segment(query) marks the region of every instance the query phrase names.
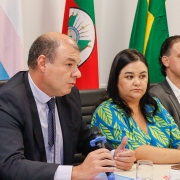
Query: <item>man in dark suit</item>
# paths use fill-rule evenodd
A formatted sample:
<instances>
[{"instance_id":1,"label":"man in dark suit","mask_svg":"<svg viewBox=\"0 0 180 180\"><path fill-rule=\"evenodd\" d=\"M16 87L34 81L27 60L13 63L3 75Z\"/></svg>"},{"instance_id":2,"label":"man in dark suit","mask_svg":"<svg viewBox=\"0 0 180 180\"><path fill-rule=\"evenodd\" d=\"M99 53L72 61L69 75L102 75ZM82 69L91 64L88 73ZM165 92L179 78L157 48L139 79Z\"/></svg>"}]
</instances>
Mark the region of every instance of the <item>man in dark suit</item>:
<instances>
[{"instance_id":1,"label":"man in dark suit","mask_svg":"<svg viewBox=\"0 0 180 180\"><path fill-rule=\"evenodd\" d=\"M180 37L179 35L175 35L170 37L165 40L161 47L159 61L161 65L161 71L162 73L166 78L163 82L156 85L150 89L151 94L156 97L160 99L161 102L171 115L174 119L179 128L180 128Z\"/></svg>"},{"instance_id":2,"label":"man in dark suit","mask_svg":"<svg viewBox=\"0 0 180 180\"><path fill-rule=\"evenodd\" d=\"M76 79L81 76L78 66L80 59L80 53L77 45L72 39L65 35L55 32L50 32L37 38L32 45L29 52L28 63L29 71L19 72L8 81L0 90L0 179L5 180L31 180L86 179L90 179L102 172L112 172L116 169L112 166L126 170L131 168L135 160L135 156L134 151L124 149L127 142L126 137L122 142L120 146L114 151L114 160L109 150L113 150L111 146L107 144L106 147L109 149L97 149L90 147L91 134L90 130L82 120L81 109L81 104L78 90L75 86ZM78 166L72 166L73 156L77 150L87 156L84 162ZM50 99L54 107L49 105Z\"/></svg>"}]
</instances>

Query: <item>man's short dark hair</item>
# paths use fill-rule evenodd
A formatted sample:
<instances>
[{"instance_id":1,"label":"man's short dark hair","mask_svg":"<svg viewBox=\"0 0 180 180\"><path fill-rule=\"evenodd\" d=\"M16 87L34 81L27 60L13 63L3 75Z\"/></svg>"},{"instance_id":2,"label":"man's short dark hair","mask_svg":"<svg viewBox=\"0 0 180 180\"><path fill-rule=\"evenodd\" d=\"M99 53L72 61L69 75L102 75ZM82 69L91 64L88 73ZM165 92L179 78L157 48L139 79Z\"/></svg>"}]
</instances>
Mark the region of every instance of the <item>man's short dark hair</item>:
<instances>
[{"instance_id":1,"label":"man's short dark hair","mask_svg":"<svg viewBox=\"0 0 180 180\"><path fill-rule=\"evenodd\" d=\"M37 60L40 55L44 55L52 64L56 55L56 51L57 49L60 45L60 41L56 38L50 37L45 35L41 35L43 36L38 37L33 43L29 51L28 60L28 66L34 70L37 64Z\"/></svg>"},{"instance_id":2,"label":"man's short dark hair","mask_svg":"<svg viewBox=\"0 0 180 180\"><path fill-rule=\"evenodd\" d=\"M162 57L164 56L168 56L170 55L170 51L174 44L180 41L180 35L173 35L175 36L168 37L163 43L160 50L159 62L161 66L161 72L164 77L166 76L166 68L162 62Z\"/></svg>"}]
</instances>

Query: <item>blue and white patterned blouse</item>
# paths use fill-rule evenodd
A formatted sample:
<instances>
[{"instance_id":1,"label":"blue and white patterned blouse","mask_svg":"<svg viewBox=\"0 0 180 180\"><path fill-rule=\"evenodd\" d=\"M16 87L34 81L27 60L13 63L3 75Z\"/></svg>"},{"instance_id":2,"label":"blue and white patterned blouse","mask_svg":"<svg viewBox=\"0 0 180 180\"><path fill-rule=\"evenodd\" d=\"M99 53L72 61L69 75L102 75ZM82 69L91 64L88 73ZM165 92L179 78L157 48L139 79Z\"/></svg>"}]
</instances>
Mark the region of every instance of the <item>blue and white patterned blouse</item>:
<instances>
[{"instance_id":1,"label":"blue and white patterned blouse","mask_svg":"<svg viewBox=\"0 0 180 180\"><path fill-rule=\"evenodd\" d=\"M110 98L98 106L93 115L91 125L98 126L101 130L103 135L106 136L108 142L116 148L120 143L123 137L126 136L128 137L128 143L125 148L134 150L142 145L150 145L158 147L167 148L173 148L177 149L180 144L180 131L178 127L171 116L156 97L155 99L158 105L158 110L155 116L151 116L147 118L148 120L147 124L148 130L148 134L141 130L137 123L135 122L133 118L128 116L122 108L117 105L113 103L112 99ZM153 109L150 105L146 105L145 108L148 113L151 113Z\"/></svg>"}]
</instances>

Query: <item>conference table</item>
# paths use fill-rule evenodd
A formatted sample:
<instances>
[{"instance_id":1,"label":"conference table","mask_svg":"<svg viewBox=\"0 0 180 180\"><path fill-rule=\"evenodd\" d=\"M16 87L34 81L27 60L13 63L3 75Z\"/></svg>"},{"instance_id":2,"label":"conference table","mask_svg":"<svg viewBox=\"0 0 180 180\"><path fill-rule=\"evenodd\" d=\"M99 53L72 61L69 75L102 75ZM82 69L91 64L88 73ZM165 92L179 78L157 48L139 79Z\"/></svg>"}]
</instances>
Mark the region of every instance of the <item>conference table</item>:
<instances>
[{"instance_id":1,"label":"conference table","mask_svg":"<svg viewBox=\"0 0 180 180\"><path fill-rule=\"evenodd\" d=\"M168 176L169 178L169 172L171 168L172 164L165 164L161 165L159 164L155 164L153 165L154 169L154 176L153 180L166 180L167 178ZM131 170L127 171L119 170L118 168L115 172L115 174L118 174L119 175L128 177L136 179L136 164L134 164Z\"/></svg>"}]
</instances>

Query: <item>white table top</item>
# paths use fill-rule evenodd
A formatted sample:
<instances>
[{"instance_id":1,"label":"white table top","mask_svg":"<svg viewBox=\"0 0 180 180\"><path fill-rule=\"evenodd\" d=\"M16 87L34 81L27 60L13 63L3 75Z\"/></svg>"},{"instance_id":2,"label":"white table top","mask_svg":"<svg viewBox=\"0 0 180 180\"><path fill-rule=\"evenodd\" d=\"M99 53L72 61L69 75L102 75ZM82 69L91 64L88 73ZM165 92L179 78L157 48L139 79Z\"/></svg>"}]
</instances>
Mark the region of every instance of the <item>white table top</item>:
<instances>
[{"instance_id":1,"label":"white table top","mask_svg":"<svg viewBox=\"0 0 180 180\"><path fill-rule=\"evenodd\" d=\"M163 178L167 176L169 177L169 172L171 168L172 164L168 164L164 165L155 164L153 165L154 169L154 179L152 180L164 180L167 178ZM115 171L115 174L120 174L118 175L130 177L135 179L136 175L136 164L134 164L131 170L127 171L123 171L118 169Z\"/></svg>"}]
</instances>

